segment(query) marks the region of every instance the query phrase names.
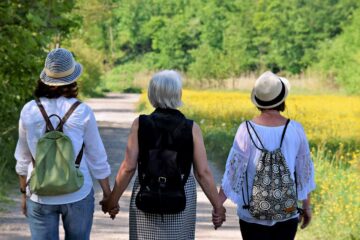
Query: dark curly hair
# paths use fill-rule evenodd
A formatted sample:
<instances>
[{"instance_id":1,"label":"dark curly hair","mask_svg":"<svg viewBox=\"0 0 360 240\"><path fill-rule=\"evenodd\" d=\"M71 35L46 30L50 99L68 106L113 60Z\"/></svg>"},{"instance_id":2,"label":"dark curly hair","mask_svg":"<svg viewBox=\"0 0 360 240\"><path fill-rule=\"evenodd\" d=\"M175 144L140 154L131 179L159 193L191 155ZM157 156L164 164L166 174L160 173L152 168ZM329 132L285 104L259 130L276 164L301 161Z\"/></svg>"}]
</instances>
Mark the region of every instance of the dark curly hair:
<instances>
[{"instance_id":1,"label":"dark curly hair","mask_svg":"<svg viewBox=\"0 0 360 240\"><path fill-rule=\"evenodd\" d=\"M78 94L78 87L76 82L67 85L59 86L50 86L45 84L39 79L35 90L34 92L34 96L38 98L42 97L51 98L58 98L62 96L68 98L76 98Z\"/></svg>"},{"instance_id":2,"label":"dark curly hair","mask_svg":"<svg viewBox=\"0 0 360 240\"><path fill-rule=\"evenodd\" d=\"M264 109L259 107L258 108L261 112L267 110L276 110L280 112L283 112L285 109L286 108L285 101L283 102L279 105L273 108L268 109Z\"/></svg>"}]
</instances>

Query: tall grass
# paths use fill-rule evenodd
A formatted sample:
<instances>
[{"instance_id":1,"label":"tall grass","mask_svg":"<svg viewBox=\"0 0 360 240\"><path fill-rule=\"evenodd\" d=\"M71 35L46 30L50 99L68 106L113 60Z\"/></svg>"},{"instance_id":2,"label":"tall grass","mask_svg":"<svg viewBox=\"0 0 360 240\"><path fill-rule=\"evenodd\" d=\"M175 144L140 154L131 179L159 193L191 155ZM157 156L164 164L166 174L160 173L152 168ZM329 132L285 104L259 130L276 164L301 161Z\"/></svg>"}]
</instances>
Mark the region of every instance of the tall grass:
<instances>
[{"instance_id":1,"label":"tall grass","mask_svg":"<svg viewBox=\"0 0 360 240\"><path fill-rule=\"evenodd\" d=\"M315 167L316 189L312 194L312 201L314 216L311 224L307 229L298 231L297 239L360 239L360 186L358 182L360 178L360 98L337 95L290 95L286 103L287 105L286 116L302 123L310 143L312 156ZM194 119L200 126L204 134L205 144L208 151L209 159L216 162L220 169L224 169L226 158L239 124L246 119L250 119L258 113L257 109L251 104L248 93L244 93L209 91L183 91L184 106L181 110L190 118ZM144 93L139 104L142 111L150 112L151 108Z\"/></svg>"}]
</instances>

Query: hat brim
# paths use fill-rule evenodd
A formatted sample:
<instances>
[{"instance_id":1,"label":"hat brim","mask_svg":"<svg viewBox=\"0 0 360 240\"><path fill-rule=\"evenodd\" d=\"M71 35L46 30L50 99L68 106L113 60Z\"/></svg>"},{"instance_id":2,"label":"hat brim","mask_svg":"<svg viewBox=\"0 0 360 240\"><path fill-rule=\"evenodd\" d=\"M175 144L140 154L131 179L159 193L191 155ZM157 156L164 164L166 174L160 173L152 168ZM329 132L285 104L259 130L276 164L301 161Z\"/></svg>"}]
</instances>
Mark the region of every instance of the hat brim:
<instances>
[{"instance_id":1,"label":"hat brim","mask_svg":"<svg viewBox=\"0 0 360 240\"><path fill-rule=\"evenodd\" d=\"M44 69L40 75L40 80L45 84L51 86L61 86L70 84L74 82L81 76L83 69L82 65L79 63L75 62L75 68L73 73L65 77L59 78L52 78L47 76Z\"/></svg>"},{"instance_id":2,"label":"hat brim","mask_svg":"<svg viewBox=\"0 0 360 240\"><path fill-rule=\"evenodd\" d=\"M251 95L251 100L256 107L263 109L269 109L274 108L278 106L282 103L284 102L288 95L290 89L290 85L289 81L285 78L279 77L280 79L284 84L285 88L285 92L283 97L282 98L282 99L271 105L265 105L267 106L262 105L256 100L255 95L254 89L252 90Z\"/></svg>"}]
</instances>

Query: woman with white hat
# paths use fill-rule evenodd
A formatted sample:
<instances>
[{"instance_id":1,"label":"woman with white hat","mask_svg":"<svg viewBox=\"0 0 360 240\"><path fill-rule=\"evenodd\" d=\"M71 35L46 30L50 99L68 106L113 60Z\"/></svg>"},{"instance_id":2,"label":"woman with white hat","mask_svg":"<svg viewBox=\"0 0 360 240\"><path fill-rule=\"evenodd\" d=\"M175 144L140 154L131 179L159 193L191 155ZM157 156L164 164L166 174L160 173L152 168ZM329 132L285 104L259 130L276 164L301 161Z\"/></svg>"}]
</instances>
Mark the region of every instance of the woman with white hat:
<instances>
[{"instance_id":1,"label":"woman with white hat","mask_svg":"<svg viewBox=\"0 0 360 240\"><path fill-rule=\"evenodd\" d=\"M104 197L108 196L111 192L108 179L110 172L110 167L107 161L107 157L97 126L94 114L90 107L77 100L78 88L76 81L82 73L82 66L74 60L73 55L67 50L60 47L51 51L46 58L45 66L41 74L34 93L36 99L26 103L21 112L19 123L19 137L15 151L16 165L16 171L19 175L20 189L22 196L22 213L27 216L31 232L32 239L41 240L59 239L59 217L61 216L65 233L65 239L89 239L92 223L94 208L94 196L93 185L90 173L98 180L102 188ZM57 162L61 167L48 163L57 159L68 160L63 155L71 156L70 162ZM62 142L57 142L52 138L44 139L45 135L50 133L57 135ZM62 147L65 141L68 145L69 151ZM56 148L56 153L46 156L46 151L54 152ZM45 143L52 144L52 148L47 148ZM70 180L66 180L69 176L74 177ZM57 178L51 184L52 178Z\"/></svg>"},{"instance_id":2,"label":"woman with white hat","mask_svg":"<svg viewBox=\"0 0 360 240\"><path fill-rule=\"evenodd\" d=\"M285 110L285 101L290 89L290 85L287 79L278 76L268 71L261 75L256 81L251 94L251 100L261 113L250 121L246 121L240 124L227 160L226 167L222 182L222 186L219 195L223 202L228 198L238 205L237 212L239 219L241 233L244 240L253 239L294 239L297 230L298 222L302 222L301 228L307 227L311 220L310 192L315 189L313 164L311 160L308 142L301 124L293 120L289 120L280 114ZM297 200L302 201L302 209L297 207Z\"/></svg>"}]
</instances>

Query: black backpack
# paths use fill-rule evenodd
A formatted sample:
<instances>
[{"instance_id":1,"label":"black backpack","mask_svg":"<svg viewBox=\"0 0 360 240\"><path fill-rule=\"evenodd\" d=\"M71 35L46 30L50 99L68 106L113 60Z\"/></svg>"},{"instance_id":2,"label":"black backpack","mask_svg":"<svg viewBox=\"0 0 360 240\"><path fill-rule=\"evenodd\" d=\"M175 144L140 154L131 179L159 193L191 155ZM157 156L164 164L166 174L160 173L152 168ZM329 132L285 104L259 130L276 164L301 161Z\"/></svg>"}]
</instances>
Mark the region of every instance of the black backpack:
<instances>
[{"instance_id":1,"label":"black backpack","mask_svg":"<svg viewBox=\"0 0 360 240\"><path fill-rule=\"evenodd\" d=\"M184 119L172 132L167 131L164 129L157 127L155 121L149 116L142 115L140 119L140 125L146 121L151 125L159 132L159 136L156 141L154 148L148 149L148 159L143 159L139 158L138 161L139 166L138 171L140 185L140 189L136 197L135 201L137 208L147 213L168 214L175 214L184 210L186 206L186 197L184 187L189 175L190 171L184 173L178 159L178 152L174 150L174 139L181 133L181 129L186 126L188 120Z\"/></svg>"}]
</instances>

